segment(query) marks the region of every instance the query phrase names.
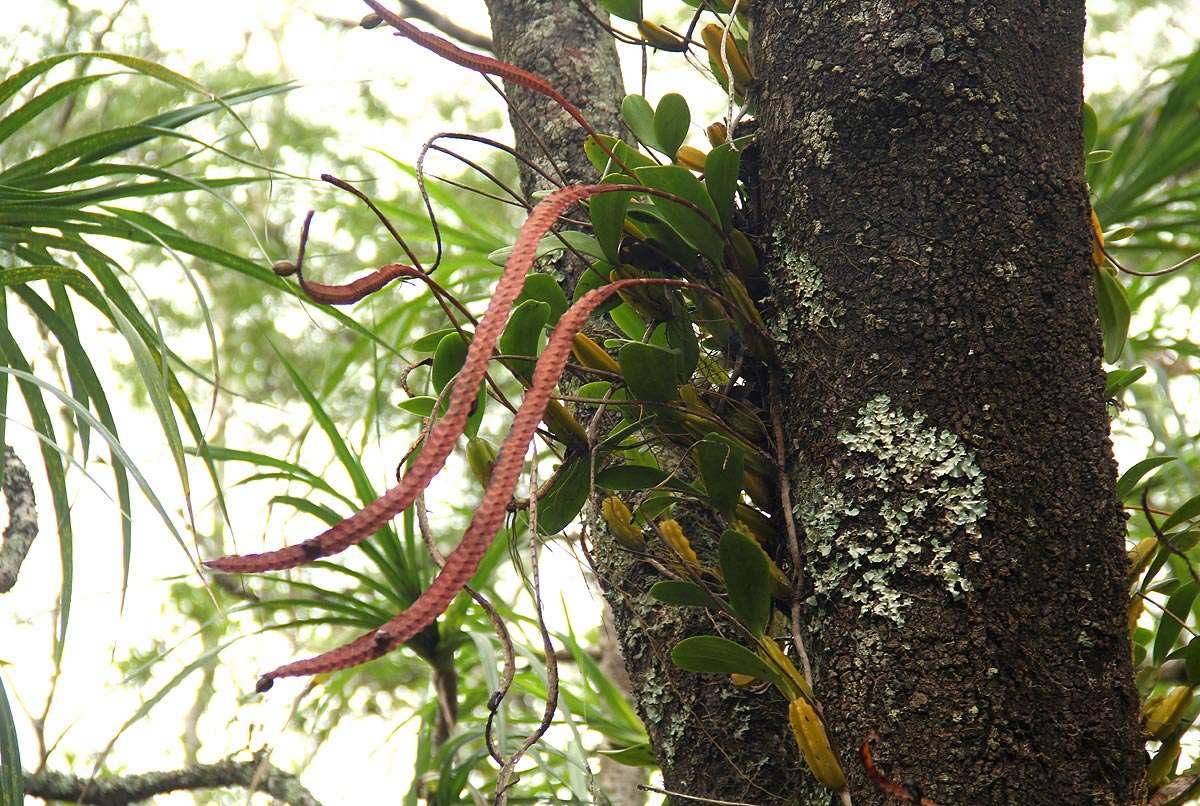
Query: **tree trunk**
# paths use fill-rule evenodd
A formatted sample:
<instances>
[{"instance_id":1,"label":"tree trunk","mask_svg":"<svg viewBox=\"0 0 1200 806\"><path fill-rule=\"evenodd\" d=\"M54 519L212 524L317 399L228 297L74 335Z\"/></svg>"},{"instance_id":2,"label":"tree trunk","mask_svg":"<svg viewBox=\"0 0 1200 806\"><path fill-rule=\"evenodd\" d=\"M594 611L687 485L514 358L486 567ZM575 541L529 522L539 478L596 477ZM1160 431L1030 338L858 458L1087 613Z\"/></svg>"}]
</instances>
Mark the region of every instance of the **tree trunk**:
<instances>
[{"instance_id":1,"label":"tree trunk","mask_svg":"<svg viewBox=\"0 0 1200 806\"><path fill-rule=\"evenodd\" d=\"M496 56L544 78L578 106L597 131L614 133L620 130L620 106L625 93L614 40L576 0L487 0ZM506 90L513 104L509 116L515 134L517 150L548 173L566 184L593 180L595 172L582 149L584 134L577 123L551 99L506 83ZM528 194L551 185L523 165L520 170L523 190ZM586 1L597 17L608 18L593 0Z\"/></svg>"},{"instance_id":2,"label":"tree trunk","mask_svg":"<svg viewBox=\"0 0 1200 806\"><path fill-rule=\"evenodd\" d=\"M939 804L1131 804L1140 802L1143 761L1126 623L1124 516L1116 499L1093 283L1081 136L1083 2L906 3L901 6L835 1L754 4L761 178L757 191L773 296L772 320L783 349L792 481L798 518L807 535L805 571L816 688L858 804L885 804L853 757L868 731L879 732L879 766L895 780L915 782Z\"/></svg>"},{"instance_id":3,"label":"tree trunk","mask_svg":"<svg viewBox=\"0 0 1200 806\"><path fill-rule=\"evenodd\" d=\"M1083 3L948 4L929 2L891 4L766 2L753 5L761 177L748 177L773 294L766 303L784 355L777 379L783 391L795 512L805 534L808 635L818 691L857 804L885 804L856 757L864 737L876 730L879 767L944 806L960 804L1131 804L1139 802L1143 761L1125 618L1123 516L1115 498L1089 252L1080 116ZM593 548L638 700L669 789L720 800L826 805L830 797L802 773L778 695L749 692L674 669L666 654L676 640L714 627L696 610L655 607L645 595L654 571L601 541ZM498 56L538 73L583 106L599 130L616 131L620 86L609 40L573 3L489 0ZM592 176L579 148L582 134L552 104L516 93L517 108L574 181ZM712 519L697 511L678 517L702 554L712 538ZM535 155L543 146L515 119L519 148Z\"/></svg>"}]
</instances>

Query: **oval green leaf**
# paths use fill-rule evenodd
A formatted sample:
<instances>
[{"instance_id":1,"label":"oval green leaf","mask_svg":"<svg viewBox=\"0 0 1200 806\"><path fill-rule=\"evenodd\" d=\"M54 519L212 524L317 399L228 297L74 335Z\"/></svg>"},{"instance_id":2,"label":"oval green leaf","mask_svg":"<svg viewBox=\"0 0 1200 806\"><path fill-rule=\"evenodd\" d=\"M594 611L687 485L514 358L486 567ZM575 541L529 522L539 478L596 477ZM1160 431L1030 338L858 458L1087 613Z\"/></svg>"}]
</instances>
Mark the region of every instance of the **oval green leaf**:
<instances>
[{"instance_id":1,"label":"oval green leaf","mask_svg":"<svg viewBox=\"0 0 1200 806\"><path fill-rule=\"evenodd\" d=\"M648 593L654 600L665 604L723 609L720 602L703 588L691 582L683 580L665 580L654 584Z\"/></svg>"},{"instance_id":2,"label":"oval green leaf","mask_svg":"<svg viewBox=\"0 0 1200 806\"><path fill-rule=\"evenodd\" d=\"M623 464L607 468L597 474L596 479L597 486L612 491L638 491L653 488L666 481L668 477L666 473L658 468L642 465Z\"/></svg>"},{"instance_id":3,"label":"oval green leaf","mask_svg":"<svg viewBox=\"0 0 1200 806\"><path fill-rule=\"evenodd\" d=\"M1163 617L1159 623L1153 646L1152 656L1155 666L1161 664L1173 647L1181 631L1183 622L1187 620L1191 607L1200 591L1200 587L1193 581L1177 589L1168 599Z\"/></svg>"},{"instance_id":4,"label":"oval green leaf","mask_svg":"<svg viewBox=\"0 0 1200 806\"><path fill-rule=\"evenodd\" d=\"M648 102L642 95L630 94L624 98L621 108L621 115L623 120L637 139L645 145L655 149L661 151L655 130L655 112Z\"/></svg>"},{"instance_id":5,"label":"oval green leaf","mask_svg":"<svg viewBox=\"0 0 1200 806\"><path fill-rule=\"evenodd\" d=\"M776 681L778 676L775 670L750 650L732 641L713 635L687 637L675 645L671 652L672 661L680 668L691 672L705 674L743 674L770 681Z\"/></svg>"},{"instance_id":6,"label":"oval green leaf","mask_svg":"<svg viewBox=\"0 0 1200 806\"><path fill-rule=\"evenodd\" d=\"M734 209L741 154L728 142L715 148L709 153L705 164L704 183L710 197L718 212L722 226L727 229L732 226L732 217Z\"/></svg>"},{"instance_id":7,"label":"oval green leaf","mask_svg":"<svg viewBox=\"0 0 1200 806\"><path fill-rule=\"evenodd\" d=\"M691 247L702 254L718 267L723 265L723 239L716 227L720 225L720 217L704 185L686 167L671 165L635 168L635 173L640 182L649 187L664 191L691 203L706 215L702 215L692 208L658 196L651 196L651 203L671 228Z\"/></svg>"},{"instance_id":8,"label":"oval green leaf","mask_svg":"<svg viewBox=\"0 0 1200 806\"><path fill-rule=\"evenodd\" d=\"M731 518L740 500L744 467L744 454L742 450L720 439L710 435L698 444L697 451L700 472L709 500L716 509L727 517Z\"/></svg>"},{"instance_id":9,"label":"oval green leaf","mask_svg":"<svg viewBox=\"0 0 1200 806\"><path fill-rule=\"evenodd\" d=\"M719 560L727 588L731 607L744 626L756 635L764 634L770 618L771 604L769 590L769 569L766 555L753 539L735 530L726 530L722 536L719 547Z\"/></svg>"},{"instance_id":10,"label":"oval green leaf","mask_svg":"<svg viewBox=\"0 0 1200 806\"><path fill-rule=\"evenodd\" d=\"M661 98L653 116L653 128L660 150L673 160L679 148L686 138L691 120L690 110L684 97L677 93L668 93Z\"/></svg>"},{"instance_id":11,"label":"oval green leaf","mask_svg":"<svg viewBox=\"0 0 1200 806\"><path fill-rule=\"evenodd\" d=\"M678 395L674 372L663 369L675 366L676 357L673 351L640 342L630 342L622 347L618 354L618 361L624 378L634 398L654 402L665 402L675 399Z\"/></svg>"},{"instance_id":12,"label":"oval green leaf","mask_svg":"<svg viewBox=\"0 0 1200 806\"><path fill-rule=\"evenodd\" d=\"M549 490L538 502L537 523L538 531L547 535L553 535L565 529L579 513L587 499L590 486L590 464L587 456L576 456L569 459L559 470Z\"/></svg>"},{"instance_id":13,"label":"oval green leaf","mask_svg":"<svg viewBox=\"0 0 1200 806\"><path fill-rule=\"evenodd\" d=\"M1097 269L1095 273L1099 316L1103 339L1104 351L1104 360L1109 363L1117 363L1124 348L1130 321L1130 309L1124 288L1109 272Z\"/></svg>"}]
</instances>

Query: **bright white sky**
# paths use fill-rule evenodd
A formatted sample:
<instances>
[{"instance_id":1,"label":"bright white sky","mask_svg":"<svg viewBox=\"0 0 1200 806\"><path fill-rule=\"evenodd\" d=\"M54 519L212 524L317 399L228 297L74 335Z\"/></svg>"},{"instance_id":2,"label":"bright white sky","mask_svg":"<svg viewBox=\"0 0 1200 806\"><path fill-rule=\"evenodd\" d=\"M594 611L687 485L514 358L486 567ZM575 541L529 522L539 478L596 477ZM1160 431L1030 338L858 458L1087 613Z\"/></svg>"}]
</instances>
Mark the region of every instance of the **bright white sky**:
<instances>
[{"instance_id":1,"label":"bright white sky","mask_svg":"<svg viewBox=\"0 0 1200 806\"><path fill-rule=\"evenodd\" d=\"M405 42L354 30L339 32L318 21L317 16L358 19L365 7L351 0L207 0L199 5L172 0L141 0L155 43L170 54L165 63L185 74L195 64L221 65L235 61L268 73L280 68L306 86L288 97L293 108L336 124L348 149L383 148L401 158L410 157L427 134L447 127L436 115L433 99L446 88L478 87L475 110L501 107L484 83ZM118 611L119 547L110 500L74 471L77 576L71 635L48 733L53 737L71 726L52 767L65 768L65 752L84 758L107 743L116 727L132 715L140 702L137 688L121 686L111 662L163 630L170 576L189 573L184 557L153 513L135 493L134 575L124 613ZM36 441L15 422L9 426L9 438L37 480L43 528L15 590L0 600L0 660L6 685L27 709L39 711L49 684L49 640L59 565L49 494L42 481ZM209 761L242 745L272 744L276 764L287 769L310 751L305 737L283 729L301 683L280 683L270 696L237 703L237 693L251 690L255 673L296 655L286 635L275 634L243 640L222 657L212 709L200 726ZM413 736L403 729L389 739L401 717L348 719L304 775L304 781L324 803L380 802L379 792L396 798L408 788ZM151 717L130 730L118 744L109 764L133 772L179 766L179 730L193 697L193 687L186 684L156 707ZM1141 75L1129 67L1138 43L1146 41L1163 26L1161 13L1152 10L1136 14L1119 36L1108 37L1099 44L1110 55L1091 59L1086 75L1090 90L1135 86ZM171 459L158 443L157 427L145 412L119 410L125 443L174 514L182 507ZM263 487L231 497L241 540L278 543L308 535L310 523L273 521L264 528ZM655 75L652 69L651 100L669 90L686 92L698 121L719 108L720 96L685 70ZM380 90L407 125L381 128L356 114L356 82L369 80L392 90ZM60 7L50 0L0 0L4 26L36 20L47 26L63 19ZM552 606L582 589L575 564L558 551L545 598ZM482 0L455 0L436 4L467 27L488 31ZM163 666L178 670L199 653L197 641L184 644ZM587 629L593 608L581 606L572 611L575 630ZM112 11L120 0L85 0L75 5ZM304 415L246 408L245 416L267 418ZM636 88L637 60L634 52L627 64L627 86ZM18 712L22 744L32 752L33 735ZM14 389L8 410L22 423L24 409ZM1189 35L1181 30L1170 39L1177 52L1190 46ZM649 12L676 4L646 1ZM191 803L188 796L175 796L159 803ZM107 486L104 466L89 468ZM562 610L550 614L553 623L563 626ZM135 10L122 23L141 24ZM278 42L270 31L283 31Z\"/></svg>"}]
</instances>

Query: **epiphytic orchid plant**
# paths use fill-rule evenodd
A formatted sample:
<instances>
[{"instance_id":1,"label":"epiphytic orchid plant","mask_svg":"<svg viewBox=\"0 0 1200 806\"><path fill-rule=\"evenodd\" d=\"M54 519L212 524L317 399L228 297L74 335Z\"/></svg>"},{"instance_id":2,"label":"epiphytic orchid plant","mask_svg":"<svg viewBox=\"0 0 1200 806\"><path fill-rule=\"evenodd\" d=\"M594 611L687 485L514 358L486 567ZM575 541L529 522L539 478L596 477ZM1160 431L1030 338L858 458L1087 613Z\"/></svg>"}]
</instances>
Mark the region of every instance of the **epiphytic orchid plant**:
<instances>
[{"instance_id":1,"label":"epiphytic orchid plant","mask_svg":"<svg viewBox=\"0 0 1200 806\"><path fill-rule=\"evenodd\" d=\"M311 214L304 221L297 260L276 263L277 275L296 275L303 291L315 301L338 306L354 303L400 279L426 283L456 327L444 337L459 346L467 339L443 415L436 401L419 451L396 486L353 515L311 539L270 552L214 559L207 567L232 574L277 571L317 561L364 541L412 506L423 519L422 495L454 449L476 411L498 345L508 368L527 388L498 456L483 456L485 491L465 533L430 586L404 611L342 647L271 670L257 682L262 693L278 678L332 672L366 663L408 642L437 619L466 587L511 508L530 445L544 419L551 437L565 444L565 458L543 497L564 503L539 515L542 531L557 532L578 514L595 486L610 493L598 507L612 538L672 576L651 592L662 603L710 607L743 634L753 649L715 635L691 638L674 647L674 661L693 672L744 674L776 686L788 699L799 748L820 781L842 793L846 780L831 749L814 700L802 644L795 644L803 674L771 635L772 597L792 602L791 584L773 556L790 550L786 563L798 567L799 547L786 494L778 490L781 435L762 422L768 395L761 368L773 359L772 341L752 300L765 290L754 245L737 226L740 158L751 137L735 138L744 105L708 130L714 148L707 155L683 144L691 121L686 100L672 93L653 110L639 95L627 98L622 115L644 146L669 158L671 165L596 131L579 110L545 81L513 65L464 50L416 27L373 0L365 0L374 12L365 25L389 24L398 34L462 67L503 78L554 100L583 128L587 154L603 177L601 183L558 187L532 209L504 262L504 269L483 317L477 321L431 275L395 229L364 194L336 177L322 177L368 204L404 249L411 264L391 263L342 286L307 280L302 270ZM749 80L738 39L736 8L702 32L710 67L732 98L741 99ZM726 528L719 538L719 566L706 566L677 522L660 516L681 497L701 501ZM601 378L578 389L573 401L624 414L614 430L597 440L598 416L586 430L554 394L572 356L575 370ZM542 254L562 243L588 262L570 302L552 277L528 274ZM666 50L688 50L700 10L685 37L649 24L641 26L646 42ZM580 331L596 311L606 312L626 338L598 343ZM576 204L585 211L592 234L551 229ZM671 448L671 473L646 450L636 464L621 461L648 444ZM616 492L645 492L632 510ZM468 339L461 331L454 312L476 325ZM520 753L504 760L494 753L506 778ZM645 538L651 526L663 542L655 549ZM423 193L436 234L437 226L428 194ZM539 338L553 324L540 354Z\"/></svg>"}]
</instances>

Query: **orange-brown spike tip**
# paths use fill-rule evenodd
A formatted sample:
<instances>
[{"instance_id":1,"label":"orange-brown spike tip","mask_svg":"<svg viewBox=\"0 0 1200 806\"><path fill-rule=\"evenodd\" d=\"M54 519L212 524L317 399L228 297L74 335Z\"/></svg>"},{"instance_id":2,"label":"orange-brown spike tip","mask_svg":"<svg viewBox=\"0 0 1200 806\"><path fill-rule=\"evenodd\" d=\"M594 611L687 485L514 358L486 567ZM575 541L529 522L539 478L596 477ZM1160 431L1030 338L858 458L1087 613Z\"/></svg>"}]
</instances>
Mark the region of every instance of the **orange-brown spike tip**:
<instances>
[{"instance_id":1,"label":"orange-brown spike tip","mask_svg":"<svg viewBox=\"0 0 1200 806\"><path fill-rule=\"evenodd\" d=\"M315 555L311 549L306 549L305 544L301 543L271 552L245 555L230 555L203 562L204 566L210 569L227 573L257 573L284 570L298 566L324 555L324 551Z\"/></svg>"},{"instance_id":2,"label":"orange-brown spike tip","mask_svg":"<svg viewBox=\"0 0 1200 806\"><path fill-rule=\"evenodd\" d=\"M265 675L260 677L256 684L255 688L257 693L264 693L270 690L274 684L274 679L269 676Z\"/></svg>"}]
</instances>

